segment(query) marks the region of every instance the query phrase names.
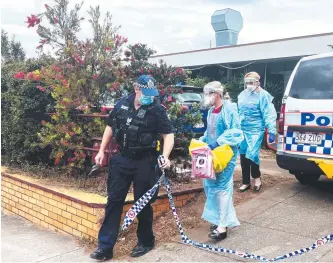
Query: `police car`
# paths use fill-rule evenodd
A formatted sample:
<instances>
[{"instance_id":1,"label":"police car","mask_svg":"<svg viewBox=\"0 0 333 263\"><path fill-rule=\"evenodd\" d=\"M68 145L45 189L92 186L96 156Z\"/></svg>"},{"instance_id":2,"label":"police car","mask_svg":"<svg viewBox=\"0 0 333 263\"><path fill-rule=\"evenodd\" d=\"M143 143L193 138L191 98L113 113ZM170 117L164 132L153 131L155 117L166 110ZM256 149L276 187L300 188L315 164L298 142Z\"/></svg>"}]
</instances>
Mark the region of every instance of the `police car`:
<instances>
[{"instance_id":1,"label":"police car","mask_svg":"<svg viewBox=\"0 0 333 263\"><path fill-rule=\"evenodd\" d=\"M277 164L282 168L287 170L297 178L297 180L304 184L308 184L316 182L321 175L326 175L328 178L333 179L333 52L302 58L298 63L292 73L287 85L283 98L278 125Z\"/></svg>"}]
</instances>

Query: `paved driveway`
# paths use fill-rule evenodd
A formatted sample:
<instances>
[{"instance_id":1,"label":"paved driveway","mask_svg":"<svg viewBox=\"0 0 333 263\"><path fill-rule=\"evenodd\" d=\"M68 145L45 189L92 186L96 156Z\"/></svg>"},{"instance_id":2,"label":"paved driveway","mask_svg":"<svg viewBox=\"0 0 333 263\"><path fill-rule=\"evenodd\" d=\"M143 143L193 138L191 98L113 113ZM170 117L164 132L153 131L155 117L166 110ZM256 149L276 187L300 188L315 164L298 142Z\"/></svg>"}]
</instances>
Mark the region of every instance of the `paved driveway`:
<instances>
[{"instance_id":1,"label":"paved driveway","mask_svg":"<svg viewBox=\"0 0 333 263\"><path fill-rule=\"evenodd\" d=\"M219 243L220 246L232 249L250 252L268 257L274 257L300 248L309 246L318 238L333 233L333 181L327 181L323 178L316 186L304 186L293 180L278 185L266 191L255 198L237 207L237 214L241 222L241 226L230 231L227 239ZM14 216L2 215L1 230L1 262L92 262L89 258L89 253L70 237L40 228L19 217ZM168 261L187 262L191 261L200 262L214 261L227 262L244 260L233 256L219 255L207 252L181 244L175 241L161 245L142 258L134 259L128 257L123 259L127 261L164 262ZM290 259L287 261L308 262L333 262L333 243L330 243L308 254ZM186 234L194 240L207 242L208 225L204 224Z\"/></svg>"},{"instance_id":2,"label":"paved driveway","mask_svg":"<svg viewBox=\"0 0 333 263\"><path fill-rule=\"evenodd\" d=\"M287 183L282 183L259 195L255 198L241 205L236 208L238 217L241 222L241 226L230 231L227 239L217 244L226 248L253 253L271 258L305 247L312 245L315 240L319 238L333 233L333 181L327 181L323 178L316 186L303 186L296 181L290 181ZM143 257L138 261L155 262L171 261L184 262L194 261L197 262L218 261L222 262L241 261L246 261L241 258L230 255L219 255L201 250L175 242L162 245ZM284 262L333 262L333 243L329 243L307 254L289 259ZM205 242L209 242L207 235L209 226L206 224L188 232L188 236L193 240ZM128 258L128 260L135 261L132 259Z\"/></svg>"}]
</instances>

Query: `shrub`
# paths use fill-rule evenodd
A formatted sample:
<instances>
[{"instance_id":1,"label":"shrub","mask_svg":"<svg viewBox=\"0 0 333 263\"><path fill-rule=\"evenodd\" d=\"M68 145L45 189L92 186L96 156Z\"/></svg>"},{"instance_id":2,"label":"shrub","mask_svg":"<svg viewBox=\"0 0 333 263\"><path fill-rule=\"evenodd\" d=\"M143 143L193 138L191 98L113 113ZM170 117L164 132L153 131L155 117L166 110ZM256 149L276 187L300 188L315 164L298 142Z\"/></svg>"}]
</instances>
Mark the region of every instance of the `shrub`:
<instances>
[{"instance_id":1,"label":"shrub","mask_svg":"<svg viewBox=\"0 0 333 263\"><path fill-rule=\"evenodd\" d=\"M12 163L21 164L25 162L33 163L44 162L48 162L49 153L49 149L42 149L36 145L37 139L37 134L40 130L41 126L41 121L47 118L45 114L46 110L52 103L51 97L37 89L32 83L26 82L13 78L17 72L35 70L41 67L45 61L39 60L29 60L27 61L20 61L8 63L2 66L1 73L1 87L2 91L1 95L1 122L2 126L1 133L2 140L1 147L5 162Z\"/></svg>"},{"instance_id":2,"label":"shrub","mask_svg":"<svg viewBox=\"0 0 333 263\"><path fill-rule=\"evenodd\" d=\"M180 92L182 90L171 86L180 81L184 81L190 73L182 69L169 66L162 62L158 64L150 64L147 59L155 52L144 44L130 45L127 50L123 50L128 39L117 34L118 28L111 23L111 14L107 13L105 19L101 23L99 7L91 8L88 12L89 21L92 28L93 36L83 41L79 40L78 35L80 31L80 21L84 19L80 15L82 5L75 5L75 9L69 10L69 0L56 0L53 6L45 5L45 10L42 14L28 16L28 27L38 26L37 33L41 37L40 44L37 48L43 50L44 45L51 45L56 58L54 62L35 71L22 71L17 73L16 78L20 78L30 82L40 91L45 92L45 96L51 95L55 102L50 121L44 121L42 130L38 133L41 147L51 147L52 151L50 157L56 165L61 165L70 173L78 169L83 169L86 164L87 157L83 149L86 146L90 146L92 137L101 136L105 126L100 118L86 119L77 119L77 113L92 113L99 112L104 97L108 97L115 101L128 92L133 92L133 85L136 78L141 74L152 74L156 80L161 94L161 101L171 113L171 120L177 120L176 124L189 124L201 117L200 113L193 110L188 111L176 103L170 94ZM191 132L184 130L182 126L175 126L179 138L191 137Z\"/></svg>"}]
</instances>

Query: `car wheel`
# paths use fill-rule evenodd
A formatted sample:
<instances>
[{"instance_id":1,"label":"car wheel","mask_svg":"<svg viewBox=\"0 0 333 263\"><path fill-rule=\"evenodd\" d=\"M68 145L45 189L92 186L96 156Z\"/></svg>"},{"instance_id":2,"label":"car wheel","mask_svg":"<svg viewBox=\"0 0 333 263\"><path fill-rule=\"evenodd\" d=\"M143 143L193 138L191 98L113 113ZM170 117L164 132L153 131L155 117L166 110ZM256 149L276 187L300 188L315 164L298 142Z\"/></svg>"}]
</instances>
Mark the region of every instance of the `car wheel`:
<instances>
[{"instance_id":1,"label":"car wheel","mask_svg":"<svg viewBox=\"0 0 333 263\"><path fill-rule=\"evenodd\" d=\"M320 179L321 174L305 173L296 173L295 176L298 181L302 184L306 185L307 184L313 184L318 181L319 177Z\"/></svg>"}]
</instances>

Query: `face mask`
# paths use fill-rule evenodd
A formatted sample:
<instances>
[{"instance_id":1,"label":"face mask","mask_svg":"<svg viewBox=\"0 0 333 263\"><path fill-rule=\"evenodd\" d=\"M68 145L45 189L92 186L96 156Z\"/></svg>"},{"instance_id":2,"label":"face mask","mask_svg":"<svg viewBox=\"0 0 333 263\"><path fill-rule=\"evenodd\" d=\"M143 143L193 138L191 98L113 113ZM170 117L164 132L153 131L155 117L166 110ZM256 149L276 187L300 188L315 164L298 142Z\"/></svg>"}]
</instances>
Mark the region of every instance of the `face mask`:
<instances>
[{"instance_id":1,"label":"face mask","mask_svg":"<svg viewBox=\"0 0 333 263\"><path fill-rule=\"evenodd\" d=\"M140 104L144 106L145 105L150 105L152 102L153 104L154 98L153 96L149 96L141 95L141 97L139 99Z\"/></svg>"},{"instance_id":2,"label":"face mask","mask_svg":"<svg viewBox=\"0 0 333 263\"><path fill-rule=\"evenodd\" d=\"M255 85L246 85L247 89L252 92L257 88Z\"/></svg>"},{"instance_id":3,"label":"face mask","mask_svg":"<svg viewBox=\"0 0 333 263\"><path fill-rule=\"evenodd\" d=\"M215 101L215 97L214 94L210 94L212 95L205 95L204 100L204 106L209 107L213 106Z\"/></svg>"}]
</instances>

